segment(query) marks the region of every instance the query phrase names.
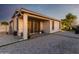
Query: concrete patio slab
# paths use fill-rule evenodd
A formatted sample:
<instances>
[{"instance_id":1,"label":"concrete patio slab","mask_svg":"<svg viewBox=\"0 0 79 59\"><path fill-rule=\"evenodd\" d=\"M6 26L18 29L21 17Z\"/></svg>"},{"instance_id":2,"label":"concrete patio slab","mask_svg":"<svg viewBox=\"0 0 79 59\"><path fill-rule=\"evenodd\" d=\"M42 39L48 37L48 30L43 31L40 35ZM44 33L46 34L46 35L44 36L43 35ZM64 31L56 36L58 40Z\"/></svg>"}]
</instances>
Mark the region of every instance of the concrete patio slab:
<instances>
[{"instance_id":1,"label":"concrete patio slab","mask_svg":"<svg viewBox=\"0 0 79 59\"><path fill-rule=\"evenodd\" d=\"M24 40L20 38L19 37L7 34L3 33L0 33L0 47L3 46L7 45L18 42Z\"/></svg>"}]
</instances>

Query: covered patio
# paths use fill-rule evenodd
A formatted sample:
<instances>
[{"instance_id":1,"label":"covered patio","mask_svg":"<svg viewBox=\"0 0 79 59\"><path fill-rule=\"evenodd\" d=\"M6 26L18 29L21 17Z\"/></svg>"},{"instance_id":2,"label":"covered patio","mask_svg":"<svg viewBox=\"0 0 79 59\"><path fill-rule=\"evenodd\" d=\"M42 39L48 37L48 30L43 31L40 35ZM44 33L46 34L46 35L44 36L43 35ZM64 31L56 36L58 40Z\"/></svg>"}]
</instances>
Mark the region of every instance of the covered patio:
<instances>
[{"instance_id":1,"label":"covered patio","mask_svg":"<svg viewBox=\"0 0 79 59\"><path fill-rule=\"evenodd\" d=\"M60 31L60 27L59 29L60 25L60 21L55 19L53 19L48 17L35 12L27 10L28 9L19 9L21 10L16 10L13 16L12 17L12 21L10 23L10 32L16 32L18 36L22 37L23 39L27 39L32 35L36 35L34 34L38 35L37 34L47 33L51 33L55 32Z\"/></svg>"},{"instance_id":2,"label":"covered patio","mask_svg":"<svg viewBox=\"0 0 79 59\"><path fill-rule=\"evenodd\" d=\"M47 30L47 25L49 27L48 24L49 26L49 21L44 19L39 18L31 16L28 16L28 20L26 21L29 23L25 23L28 25L26 27L28 36L31 36L37 34L35 35L39 34L37 35L44 33L48 33L49 28ZM24 34L23 30L24 26L24 21L23 23L24 19L19 17L18 22L18 27L17 25L18 29L18 34L19 36L23 36L24 35L23 32ZM26 30L25 29L25 31L26 31Z\"/></svg>"}]
</instances>

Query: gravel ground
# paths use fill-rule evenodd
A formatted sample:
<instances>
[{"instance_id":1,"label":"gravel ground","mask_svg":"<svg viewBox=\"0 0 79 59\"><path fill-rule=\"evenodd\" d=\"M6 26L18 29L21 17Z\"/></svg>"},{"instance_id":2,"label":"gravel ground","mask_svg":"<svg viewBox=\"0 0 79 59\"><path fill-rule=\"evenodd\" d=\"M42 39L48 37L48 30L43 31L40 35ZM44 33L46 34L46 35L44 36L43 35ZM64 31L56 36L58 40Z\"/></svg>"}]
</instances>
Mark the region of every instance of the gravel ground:
<instances>
[{"instance_id":1,"label":"gravel ground","mask_svg":"<svg viewBox=\"0 0 79 59\"><path fill-rule=\"evenodd\" d=\"M58 33L47 35L40 37L35 38L20 42L5 46L1 47L0 48L0 53L3 54L78 54L79 52L79 39L78 35L75 34L70 32L61 32L63 33L60 32Z\"/></svg>"}]
</instances>

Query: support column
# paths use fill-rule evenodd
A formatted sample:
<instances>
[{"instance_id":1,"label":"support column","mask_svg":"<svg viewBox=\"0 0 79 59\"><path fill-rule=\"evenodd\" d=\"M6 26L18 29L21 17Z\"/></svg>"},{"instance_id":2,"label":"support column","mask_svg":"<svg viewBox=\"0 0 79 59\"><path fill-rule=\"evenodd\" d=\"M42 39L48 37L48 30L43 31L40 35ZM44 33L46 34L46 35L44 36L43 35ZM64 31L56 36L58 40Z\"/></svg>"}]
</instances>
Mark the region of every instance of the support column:
<instances>
[{"instance_id":1,"label":"support column","mask_svg":"<svg viewBox=\"0 0 79 59\"><path fill-rule=\"evenodd\" d=\"M43 30L43 22L40 22L40 30Z\"/></svg>"},{"instance_id":2,"label":"support column","mask_svg":"<svg viewBox=\"0 0 79 59\"><path fill-rule=\"evenodd\" d=\"M23 33L23 19L19 18L18 19L18 36L21 36L21 33Z\"/></svg>"},{"instance_id":3,"label":"support column","mask_svg":"<svg viewBox=\"0 0 79 59\"><path fill-rule=\"evenodd\" d=\"M17 31L17 18L15 17L13 21L14 25L14 31Z\"/></svg>"},{"instance_id":4,"label":"support column","mask_svg":"<svg viewBox=\"0 0 79 59\"><path fill-rule=\"evenodd\" d=\"M23 16L23 39L28 39L28 17L25 13Z\"/></svg>"},{"instance_id":5,"label":"support column","mask_svg":"<svg viewBox=\"0 0 79 59\"><path fill-rule=\"evenodd\" d=\"M50 33L52 33L52 28L53 24L52 26L52 20L50 20Z\"/></svg>"}]
</instances>

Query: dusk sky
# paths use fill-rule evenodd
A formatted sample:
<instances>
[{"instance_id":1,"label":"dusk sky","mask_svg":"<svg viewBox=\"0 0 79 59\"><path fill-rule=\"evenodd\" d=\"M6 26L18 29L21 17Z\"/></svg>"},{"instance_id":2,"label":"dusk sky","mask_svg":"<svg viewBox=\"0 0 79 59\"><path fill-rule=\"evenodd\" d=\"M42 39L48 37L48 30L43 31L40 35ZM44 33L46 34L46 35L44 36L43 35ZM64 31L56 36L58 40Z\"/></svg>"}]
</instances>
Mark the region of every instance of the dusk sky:
<instances>
[{"instance_id":1,"label":"dusk sky","mask_svg":"<svg viewBox=\"0 0 79 59\"><path fill-rule=\"evenodd\" d=\"M60 19L64 18L66 14L71 13L75 15L77 15L77 16L79 20L79 5L73 5L75 4L71 5L62 5L64 4L60 5L62 4L58 5L53 4L51 5L52 4L48 5L49 4L44 5L40 4L42 5L37 4L39 5L33 4L27 4L23 5L25 4L21 5L23 4L19 5L20 4L15 5L12 5L8 4L10 5L6 5L2 4L4 5L0 5L0 20L10 20L11 18L11 17L16 9L25 8L30 10L35 11L42 14L46 15L50 17L54 17L55 18Z\"/></svg>"}]
</instances>

